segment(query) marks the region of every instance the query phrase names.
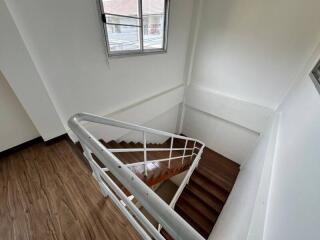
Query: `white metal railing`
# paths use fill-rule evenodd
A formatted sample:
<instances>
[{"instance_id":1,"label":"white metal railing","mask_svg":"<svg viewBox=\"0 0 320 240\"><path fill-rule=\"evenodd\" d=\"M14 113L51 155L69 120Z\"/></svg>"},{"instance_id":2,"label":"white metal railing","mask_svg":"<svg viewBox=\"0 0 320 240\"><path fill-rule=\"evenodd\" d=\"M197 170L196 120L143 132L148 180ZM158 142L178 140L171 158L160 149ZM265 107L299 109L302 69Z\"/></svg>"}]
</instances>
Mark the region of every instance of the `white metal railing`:
<instances>
[{"instance_id":1,"label":"white metal railing","mask_svg":"<svg viewBox=\"0 0 320 240\"><path fill-rule=\"evenodd\" d=\"M175 204L198 164L205 145L200 141L191 138L149 128L85 113L78 113L69 119L68 123L70 128L77 136L84 151L84 155L93 171L93 174L99 185L103 194L111 199L134 227L143 239L157 239L164 240L164 237L159 233L162 226L174 239L189 240L204 240L202 236L173 210ZM168 168L172 167L170 161L181 158L183 163L184 159L190 157L193 161L186 175L169 205L163 201L160 197L129 169L130 166L139 165L144 165L144 174L148 174L147 164L151 162L159 162L168 161ZM85 121L122 128L141 132L143 137L143 148L108 149L86 129L80 123ZM139 202L159 224L158 231L149 221L132 201L108 175L105 171L110 171L119 181ZM163 136L171 138L170 148L147 148L147 133ZM137 163L129 164L122 163L113 153L118 153L120 152L143 152L143 160ZM147 159L147 151L169 151L169 158L155 159L151 160ZM174 139L185 140L184 148L174 148ZM93 158L92 153L106 166L101 168ZM184 151L181 156L173 156L173 151ZM193 147L188 147L188 142L193 142ZM188 151L193 153L187 155Z\"/></svg>"}]
</instances>

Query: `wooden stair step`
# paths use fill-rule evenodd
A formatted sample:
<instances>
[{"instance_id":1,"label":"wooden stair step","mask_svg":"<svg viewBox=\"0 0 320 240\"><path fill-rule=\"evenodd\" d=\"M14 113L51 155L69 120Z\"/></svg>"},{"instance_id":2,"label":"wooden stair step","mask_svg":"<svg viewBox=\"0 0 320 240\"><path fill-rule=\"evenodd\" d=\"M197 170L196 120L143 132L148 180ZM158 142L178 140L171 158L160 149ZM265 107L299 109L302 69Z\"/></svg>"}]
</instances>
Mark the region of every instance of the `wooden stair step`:
<instances>
[{"instance_id":1,"label":"wooden stair step","mask_svg":"<svg viewBox=\"0 0 320 240\"><path fill-rule=\"evenodd\" d=\"M133 160L132 162L134 163L138 162L142 162L143 160L143 152L130 152L128 153L132 156ZM123 146L123 148L133 148L132 145L128 144L129 143L122 141L124 142L120 142L121 146Z\"/></svg>"},{"instance_id":2,"label":"wooden stair step","mask_svg":"<svg viewBox=\"0 0 320 240\"><path fill-rule=\"evenodd\" d=\"M186 221L197 231L204 237L207 238L212 230L211 225L210 223L206 221L206 219L199 217L196 211L192 210L188 205L184 203L180 203L180 205L176 205L175 209L178 214Z\"/></svg>"},{"instance_id":3,"label":"wooden stair step","mask_svg":"<svg viewBox=\"0 0 320 240\"><path fill-rule=\"evenodd\" d=\"M184 148L185 146L185 144L186 140L180 139L175 138L173 144L176 147L180 148ZM194 146L194 141L188 141L187 146L187 148L190 148ZM169 139L169 143L171 143L171 139Z\"/></svg>"},{"instance_id":4,"label":"wooden stair step","mask_svg":"<svg viewBox=\"0 0 320 240\"><path fill-rule=\"evenodd\" d=\"M126 164L130 163L134 163L134 159L131 155L130 153L113 153L115 156L119 158L122 162ZM112 149L124 148L123 147L123 146L115 141L113 140L105 144L106 147Z\"/></svg>"},{"instance_id":5,"label":"wooden stair step","mask_svg":"<svg viewBox=\"0 0 320 240\"><path fill-rule=\"evenodd\" d=\"M143 153L141 152L127 152L128 155L131 156L132 160L132 163L134 163L143 161ZM119 144L123 147L121 148L132 148L127 142L123 141L122 140Z\"/></svg>"},{"instance_id":6,"label":"wooden stair step","mask_svg":"<svg viewBox=\"0 0 320 240\"><path fill-rule=\"evenodd\" d=\"M200 199L204 203L208 205L208 207L214 210L218 213L219 213L222 211L223 205L220 200L213 196L203 189L199 188L196 184L195 186L191 181L187 186L187 189Z\"/></svg>"},{"instance_id":7,"label":"wooden stair step","mask_svg":"<svg viewBox=\"0 0 320 240\"><path fill-rule=\"evenodd\" d=\"M147 148L162 148L162 145L161 144L153 143L147 143Z\"/></svg>"},{"instance_id":8,"label":"wooden stair step","mask_svg":"<svg viewBox=\"0 0 320 240\"><path fill-rule=\"evenodd\" d=\"M106 142L103 140L99 140L108 148L121 148L121 145L119 144L114 140L108 141L110 142Z\"/></svg>"},{"instance_id":9,"label":"wooden stair step","mask_svg":"<svg viewBox=\"0 0 320 240\"><path fill-rule=\"evenodd\" d=\"M169 158L169 151L148 151L147 154L147 159L150 160L156 160L160 159Z\"/></svg>"},{"instance_id":10,"label":"wooden stair step","mask_svg":"<svg viewBox=\"0 0 320 240\"><path fill-rule=\"evenodd\" d=\"M130 141L129 144L130 145L134 148L143 148L143 144L139 142L136 143L132 141Z\"/></svg>"},{"instance_id":11,"label":"wooden stair step","mask_svg":"<svg viewBox=\"0 0 320 240\"><path fill-rule=\"evenodd\" d=\"M169 152L165 151L159 151L157 152L148 152L148 158L146 159L156 160L160 159L169 158ZM183 164L189 164L190 158L185 158L182 164L182 158L177 158L179 159L175 159L171 160L171 163L175 165L177 165L177 167L182 166L183 166ZM176 157L181 156L176 153L172 153L172 157ZM168 161L164 161L161 163L166 163L164 164L168 165Z\"/></svg>"},{"instance_id":12,"label":"wooden stair step","mask_svg":"<svg viewBox=\"0 0 320 240\"><path fill-rule=\"evenodd\" d=\"M188 203L191 206L200 214L205 217L208 221L212 222L216 222L217 219L219 214L213 209L210 208L192 193L187 190L181 194L179 201L184 201Z\"/></svg>"},{"instance_id":13,"label":"wooden stair step","mask_svg":"<svg viewBox=\"0 0 320 240\"><path fill-rule=\"evenodd\" d=\"M227 180L234 182L238 174L239 170L239 164L236 163L227 158L220 154L206 147L205 148L201 157L205 160L200 162L200 167L204 167L208 169L209 171L218 173L222 176Z\"/></svg>"},{"instance_id":14,"label":"wooden stair step","mask_svg":"<svg viewBox=\"0 0 320 240\"><path fill-rule=\"evenodd\" d=\"M170 233L167 233L165 229L162 228L160 231L160 232L166 240L175 240L168 234Z\"/></svg>"},{"instance_id":15,"label":"wooden stair step","mask_svg":"<svg viewBox=\"0 0 320 240\"><path fill-rule=\"evenodd\" d=\"M150 162L148 163L147 164L147 171L148 175L149 176L145 177L145 168L143 164L134 166L130 166L130 169L136 173L136 175L137 175L142 179L146 178L146 180L149 180L154 177L154 176L159 170L159 166L154 163Z\"/></svg>"},{"instance_id":16,"label":"wooden stair step","mask_svg":"<svg viewBox=\"0 0 320 240\"><path fill-rule=\"evenodd\" d=\"M100 139L100 142L105 146L110 149L117 148L121 148L121 144L120 146L116 141L112 140L106 143L105 141ZM126 159L122 159L124 158L120 156L122 155L118 153L113 153L116 157L120 159L123 163L128 163Z\"/></svg>"},{"instance_id":17,"label":"wooden stair step","mask_svg":"<svg viewBox=\"0 0 320 240\"><path fill-rule=\"evenodd\" d=\"M214 196L224 203L227 199L229 194L227 191L220 187L204 175L197 171L194 171L194 172L191 177L190 181L194 182L196 184L200 187L206 190L206 191Z\"/></svg>"},{"instance_id":18,"label":"wooden stair step","mask_svg":"<svg viewBox=\"0 0 320 240\"><path fill-rule=\"evenodd\" d=\"M225 179L222 175L216 172L210 171L208 167L198 166L198 168L196 170L197 172L213 182L218 186L223 189L229 193L230 193L233 187L233 182L230 181Z\"/></svg>"},{"instance_id":19,"label":"wooden stair step","mask_svg":"<svg viewBox=\"0 0 320 240\"><path fill-rule=\"evenodd\" d=\"M209 220L204 216L188 202L184 199L180 199L182 200L178 202L176 206L190 218L192 219L192 222L196 223L199 227L200 228L207 233L210 234L212 227L216 220L216 218Z\"/></svg>"},{"instance_id":20,"label":"wooden stair step","mask_svg":"<svg viewBox=\"0 0 320 240\"><path fill-rule=\"evenodd\" d=\"M144 165L132 166L130 167L133 172L140 178L144 180L149 186L156 184L160 181L166 180L167 179L185 170L190 166L191 160L186 158L184 161L184 164L181 164L181 159L173 160L171 162L172 164L170 169L168 169L168 161L158 162L148 162L147 167L148 171L148 175L146 178L144 175ZM152 160L161 159L169 157L169 151L161 151L157 152L148 152L148 157L146 158ZM124 142L120 142L120 146L127 148L136 148L140 144L131 142L129 143ZM140 163L143 158L143 152L130 152L134 155L136 159L140 157ZM112 146L116 146L116 144L112 143Z\"/></svg>"}]
</instances>

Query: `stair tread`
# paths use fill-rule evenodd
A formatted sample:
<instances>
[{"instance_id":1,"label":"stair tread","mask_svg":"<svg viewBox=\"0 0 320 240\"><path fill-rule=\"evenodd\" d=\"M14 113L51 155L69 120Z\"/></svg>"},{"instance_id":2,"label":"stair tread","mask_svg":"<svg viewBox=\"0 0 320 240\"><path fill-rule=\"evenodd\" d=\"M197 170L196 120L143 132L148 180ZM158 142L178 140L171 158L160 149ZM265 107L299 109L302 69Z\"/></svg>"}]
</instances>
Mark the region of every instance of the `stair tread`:
<instances>
[{"instance_id":1,"label":"stair tread","mask_svg":"<svg viewBox=\"0 0 320 240\"><path fill-rule=\"evenodd\" d=\"M198 225L201 229L208 233L210 233L212 229L213 223L214 223L216 219L209 220L204 216L198 212L195 208L186 201L183 198L182 201L179 201L176 206L178 208L192 219L192 221Z\"/></svg>"},{"instance_id":2,"label":"stair tread","mask_svg":"<svg viewBox=\"0 0 320 240\"><path fill-rule=\"evenodd\" d=\"M210 194L204 190L195 185L191 182L187 185L187 189L191 192L206 204L213 209L218 213L219 213L222 211L223 205L220 200Z\"/></svg>"},{"instance_id":3,"label":"stair tread","mask_svg":"<svg viewBox=\"0 0 320 240\"><path fill-rule=\"evenodd\" d=\"M209 235L212 229L211 226L211 224L198 218L196 212L192 210L189 210L189 208L186 204L182 204L180 205L176 205L175 209L178 214L194 228L204 237L207 238Z\"/></svg>"},{"instance_id":4,"label":"stair tread","mask_svg":"<svg viewBox=\"0 0 320 240\"><path fill-rule=\"evenodd\" d=\"M160 231L160 232L164 237L166 240L175 240L168 234L170 233L167 233L165 229L162 228Z\"/></svg>"},{"instance_id":5,"label":"stair tread","mask_svg":"<svg viewBox=\"0 0 320 240\"><path fill-rule=\"evenodd\" d=\"M136 143L132 141L131 141L128 143L131 147L136 148L142 148L143 146L143 144L139 142Z\"/></svg>"},{"instance_id":6,"label":"stair tread","mask_svg":"<svg viewBox=\"0 0 320 240\"><path fill-rule=\"evenodd\" d=\"M200 187L205 189L207 192L211 194L217 198L221 201L224 202L227 200L229 193L229 192L224 189L220 187L214 182L199 172L195 170L191 177L190 181L194 182L196 184Z\"/></svg>"},{"instance_id":7,"label":"stair tread","mask_svg":"<svg viewBox=\"0 0 320 240\"><path fill-rule=\"evenodd\" d=\"M209 172L218 173L227 180L233 182L235 181L233 180L237 177L239 170L239 164L238 164L223 156L206 147L205 146L202 156L203 161L199 164L199 168L200 167L206 168Z\"/></svg>"},{"instance_id":8,"label":"stair tread","mask_svg":"<svg viewBox=\"0 0 320 240\"><path fill-rule=\"evenodd\" d=\"M127 152L128 153L113 153L115 156L119 158L122 162L127 164L128 163L134 163L135 161L131 153ZM114 149L123 148L123 146L115 141L113 140L106 143L104 141L100 141L108 148Z\"/></svg>"},{"instance_id":9,"label":"stair tread","mask_svg":"<svg viewBox=\"0 0 320 240\"><path fill-rule=\"evenodd\" d=\"M191 206L200 214L204 216L207 220L211 222L215 222L217 220L218 214L218 213L206 204L204 203L198 198L193 194L187 190L188 191L184 191L181 195L181 200L185 201L186 202Z\"/></svg>"},{"instance_id":10,"label":"stair tread","mask_svg":"<svg viewBox=\"0 0 320 240\"><path fill-rule=\"evenodd\" d=\"M133 158L132 162L134 163L143 161L143 152L129 152L129 153L132 157ZM120 142L121 146L124 148L132 148L132 146L126 142L122 141L124 142Z\"/></svg>"},{"instance_id":11,"label":"stair tread","mask_svg":"<svg viewBox=\"0 0 320 240\"><path fill-rule=\"evenodd\" d=\"M218 170L214 171L210 171L210 169L206 167L201 166L197 166L199 167L195 170L199 173L209 179L217 185L226 191L230 193L233 187L233 182L225 179L224 176L219 173L218 174Z\"/></svg>"}]
</instances>

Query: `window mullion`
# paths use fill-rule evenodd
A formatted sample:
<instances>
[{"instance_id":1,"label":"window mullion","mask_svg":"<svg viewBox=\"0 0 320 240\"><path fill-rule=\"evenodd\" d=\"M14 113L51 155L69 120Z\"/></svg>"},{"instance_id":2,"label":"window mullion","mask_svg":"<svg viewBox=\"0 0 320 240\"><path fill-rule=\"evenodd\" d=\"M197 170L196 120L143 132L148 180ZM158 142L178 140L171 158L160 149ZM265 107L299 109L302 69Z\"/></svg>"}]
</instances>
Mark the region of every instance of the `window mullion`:
<instances>
[{"instance_id":1,"label":"window mullion","mask_svg":"<svg viewBox=\"0 0 320 240\"><path fill-rule=\"evenodd\" d=\"M142 0L139 0L139 7L140 23L140 42L141 52L144 52L144 46L143 35L144 37L143 28L143 15Z\"/></svg>"}]
</instances>

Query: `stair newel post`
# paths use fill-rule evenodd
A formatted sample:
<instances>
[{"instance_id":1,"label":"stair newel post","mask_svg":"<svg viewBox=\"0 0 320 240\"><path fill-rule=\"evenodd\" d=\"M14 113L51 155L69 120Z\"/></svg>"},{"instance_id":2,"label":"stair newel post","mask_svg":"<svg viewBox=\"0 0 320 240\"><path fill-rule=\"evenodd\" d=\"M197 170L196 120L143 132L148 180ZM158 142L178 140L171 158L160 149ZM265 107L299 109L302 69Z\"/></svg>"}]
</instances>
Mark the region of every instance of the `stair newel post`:
<instances>
[{"instance_id":1,"label":"stair newel post","mask_svg":"<svg viewBox=\"0 0 320 240\"><path fill-rule=\"evenodd\" d=\"M144 151L144 173L146 177L148 173L147 172L147 144L146 135L145 131L143 131L143 135Z\"/></svg>"},{"instance_id":2,"label":"stair newel post","mask_svg":"<svg viewBox=\"0 0 320 240\"><path fill-rule=\"evenodd\" d=\"M169 156L168 167L170 170L171 164L172 150L173 147L174 137L171 137L170 151Z\"/></svg>"},{"instance_id":3,"label":"stair newel post","mask_svg":"<svg viewBox=\"0 0 320 240\"><path fill-rule=\"evenodd\" d=\"M185 143L183 154L182 161L182 165L184 163L185 153L186 155L186 150L188 142L188 138Z\"/></svg>"}]
</instances>

